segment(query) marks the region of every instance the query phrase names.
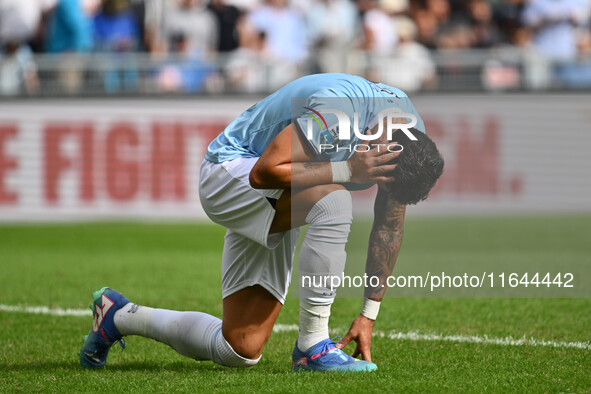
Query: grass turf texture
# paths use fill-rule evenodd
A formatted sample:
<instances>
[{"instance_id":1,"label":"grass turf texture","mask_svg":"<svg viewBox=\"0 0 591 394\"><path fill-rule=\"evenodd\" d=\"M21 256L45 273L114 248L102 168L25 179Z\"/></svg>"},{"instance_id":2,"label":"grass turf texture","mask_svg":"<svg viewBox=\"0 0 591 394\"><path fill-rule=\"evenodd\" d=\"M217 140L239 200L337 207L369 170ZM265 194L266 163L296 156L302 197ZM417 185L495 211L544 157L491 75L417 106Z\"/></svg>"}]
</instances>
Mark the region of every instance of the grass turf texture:
<instances>
[{"instance_id":1,"label":"grass turf texture","mask_svg":"<svg viewBox=\"0 0 591 394\"><path fill-rule=\"evenodd\" d=\"M181 356L164 345L138 337L128 337L125 352L113 347L105 370L81 371L77 354L92 319L83 317L60 317L0 312L0 391L130 391L324 391L511 391L588 392L591 388L591 350L526 346L507 346L374 338L372 355L379 368L376 373L354 375L290 373L290 358L296 332L273 333L258 366L245 370L227 369L208 362L196 362ZM67 308L83 308L89 306L91 292L105 285L118 289L134 302L165 308L202 311L221 316L220 263L224 229L210 224L103 224L0 226L0 303L11 305L43 305ZM412 219L407 222L404 242L398 265L428 259L452 260L460 256L465 259L538 260L542 257L559 265L564 260L589 262L591 254L590 217L434 219ZM419 331L429 333L522 337L561 341L589 341L591 337L591 299L386 299L382 308L375 330ZM360 299L336 299L330 327L347 327L360 309ZM278 322L285 324L297 324L297 299L289 297Z\"/></svg>"}]
</instances>

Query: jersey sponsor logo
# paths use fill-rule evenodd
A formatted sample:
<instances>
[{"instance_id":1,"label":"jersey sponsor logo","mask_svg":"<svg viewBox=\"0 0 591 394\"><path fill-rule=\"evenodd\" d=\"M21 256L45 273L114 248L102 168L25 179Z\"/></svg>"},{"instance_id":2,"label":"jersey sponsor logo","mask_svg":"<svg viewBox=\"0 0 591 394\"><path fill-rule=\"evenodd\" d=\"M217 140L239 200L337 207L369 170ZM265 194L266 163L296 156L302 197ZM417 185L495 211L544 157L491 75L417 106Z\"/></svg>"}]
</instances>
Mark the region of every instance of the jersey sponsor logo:
<instances>
[{"instance_id":1,"label":"jersey sponsor logo","mask_svg":"<svg viewBox=\"0 0 591 394\"><path fill-rule=\"evenodd\" d=\"M323 132L322 131L322 135L324 143L337 143L339 138L338 125L339 124L334 125Z\"/></svg>"},{"instance_id":2,"label":"jersey sponsor logo","mask_svg":"<svg viewBox=\"0 0 591 394\"><path fill-rule=\"evenodd\" d=\"M339 124L337 123L329 127L325 119L321 113L309 107L303 107L310 112L304 114L310 117L316 122L319 127L321 131L320 136L320 146L334 146L338 145L339 141ZM308 123L308 133L307 131L308 140L312 140L312 135L310 129L312 125Z\"/></svg>"},{"instance_id":3,"label":"jersey sponsor logo","mask_svg":"<svg viewBox=\"0 0 591 394\"><path fill-rule=\"evenodd\" d=\"M321 131L322 142L331 144L336 142L339 136L338 127L338 123L330 127L328 125L325 119L321 113L309 107L303 107L311 112L305 113L316 121ZM308 139L311 139L311 133L312 132L308 131Z\"/></svg>"},{"instance_id":4,"label":"jersey sponsor logo","mask_svg":"<svg viewBox=\"0 0 591 394\"><path fill-rule=\"evenodd\" d=\"M93 332L98 332L100 326L104 318L108 312L115 303L102 293L101 300L101 307L97 303L95 306L93 322L92 327Z\"/></svg>"}]
</instances>

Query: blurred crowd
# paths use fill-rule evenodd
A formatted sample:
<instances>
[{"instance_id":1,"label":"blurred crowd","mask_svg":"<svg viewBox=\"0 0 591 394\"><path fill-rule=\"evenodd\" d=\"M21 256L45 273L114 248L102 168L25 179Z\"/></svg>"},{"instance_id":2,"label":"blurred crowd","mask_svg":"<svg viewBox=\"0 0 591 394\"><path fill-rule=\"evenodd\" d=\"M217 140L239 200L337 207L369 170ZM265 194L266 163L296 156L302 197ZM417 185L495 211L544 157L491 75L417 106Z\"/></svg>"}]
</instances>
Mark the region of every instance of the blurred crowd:
<instances>
[{"instance_id":1,"label":"blurred crowd","mask_svg":"<svg viewBox=\"0 0 591 394\"><path fill-rule=\"evenodd\" d=\"M540 58L559 66L551 71L561 76L585 78L591 67L570 66L572 62L591 52L590 14L591 0L277 0L0 0L0 92L36 91L40 84L34 53L56 54L56 61L66 69L60 77L61 83L73 92L80 89L84 66L79 53L113 53L101 77L101 83L106 92L134 91L142 81L138 53L144 53L148 59L164 59L149 73L159 90L197 92L205 89L214 90L229 84L234 90L250 92L276 88L305 72L350 72L388 83L409 91L427 88L437 83L437 72L433 57L434 51L482 48L520 47L529 49Z\"/></svg>"}]
</instances>

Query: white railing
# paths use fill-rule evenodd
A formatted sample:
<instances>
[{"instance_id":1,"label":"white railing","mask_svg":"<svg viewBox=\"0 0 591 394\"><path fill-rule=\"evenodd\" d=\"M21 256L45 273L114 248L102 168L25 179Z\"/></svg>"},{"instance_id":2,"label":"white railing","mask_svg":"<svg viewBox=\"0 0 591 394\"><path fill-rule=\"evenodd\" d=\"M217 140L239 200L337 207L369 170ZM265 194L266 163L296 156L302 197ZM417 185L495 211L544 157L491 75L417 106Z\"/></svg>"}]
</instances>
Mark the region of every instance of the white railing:
<instances>
[{"instance_id":1,"label":"white railing","mask_svg":"<svg viewBox=\"0 0 591 394\"><path fill-rule=\"evenodd\" d=\"M7 58L0 58L0 97L50 96L92 96L127 95L134 96L245 93L260 94L270 92L299 76L321 71L316 58L299 65L261 59L252 53L235 52L229 55L218 55L209 58L187 57L176 55L157 56L140 53L102 53L75 55L37 55L15 67L16 62L7 66ZM367 76L410 91L448 92L453 91L523 91L557 89L591 89L591 59L582 59L566 64L553 64L531 51L510 47L488 50L434 51L420 59L398 55L387 57L379 57L360 51L350 51L339 57L341 64L334 65L333 70Z\"/></svg>"}]
</instances>

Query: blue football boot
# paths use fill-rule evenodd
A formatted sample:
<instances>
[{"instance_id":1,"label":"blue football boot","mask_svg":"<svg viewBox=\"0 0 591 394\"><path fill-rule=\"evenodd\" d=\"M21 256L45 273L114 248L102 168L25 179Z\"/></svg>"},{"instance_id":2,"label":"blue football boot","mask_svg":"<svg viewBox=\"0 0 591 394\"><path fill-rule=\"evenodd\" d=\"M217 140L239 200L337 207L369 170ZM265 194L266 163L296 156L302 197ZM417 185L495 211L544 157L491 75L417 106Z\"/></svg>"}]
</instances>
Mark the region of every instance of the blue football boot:
<instances>
[{"instance_id":1,"label":"blue football boot","mask_svg":"<svg viewBox=\"0 0 591 394\"><path fill-rule=\"evenodd\" d=\"M125 347L122 336L114 324L114 316L117 310L129 303L128 299L120 293L108 287L105 287L93 293L93 303L91 307L93 314L93 321L91 329L88 335L84 337L84 343L79 353L81 366L84 368L99 368L105 365L109 350L115 342L119 342L122 348Z\"/></svg>"},{"instance_id":2,"label":"blue football boot","mask_svg":"<svg viewBox=\"0 0 591 394\"><path fill-rule=\"evenodd\" d=\"M334 340L326 339L313 346L305 352L300 351L296 343L292 356L292 368L294 372L302 371L341 372L364 372L377 370L377 365L370 362L357 359L350 356L336 347L336 342Z\"/></svg>"}]
</instances>

